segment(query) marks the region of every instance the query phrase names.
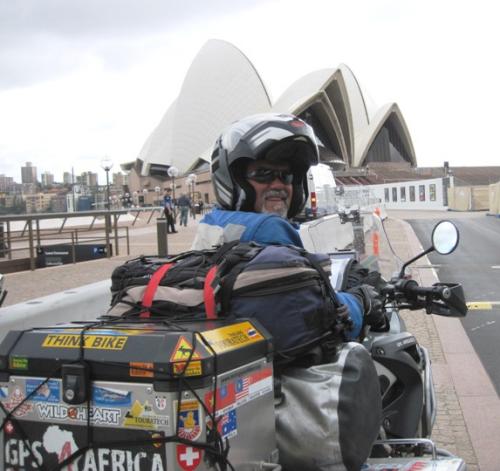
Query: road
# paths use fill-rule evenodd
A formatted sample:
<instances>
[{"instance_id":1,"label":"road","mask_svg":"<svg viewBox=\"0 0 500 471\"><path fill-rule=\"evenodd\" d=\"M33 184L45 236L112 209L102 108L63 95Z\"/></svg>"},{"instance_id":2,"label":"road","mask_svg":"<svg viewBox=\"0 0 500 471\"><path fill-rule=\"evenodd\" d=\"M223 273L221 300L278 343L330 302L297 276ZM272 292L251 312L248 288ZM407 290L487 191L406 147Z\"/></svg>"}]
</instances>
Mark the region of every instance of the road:
<instances>
[{"instance_id":1,"label":"road","mask_svg":"<svg viewBox=\"0 0 500 471\"><path fill-rule=\"evenodd\" d=\"M460 232L460 242L458 247L452 255L444 256L434 253L429 255L429 260L435 268L440 281L459 282L463 285L467 301L479 303L469 311L468 315L461 321L470 340L497 390L500 395L500 340L500 219L488 216L469 218L454 218L452 213L445 218L455 223ZM429 246L433 226L438 221L430 219L408 219L424 248Z\"/></svg>"}]
</instances>

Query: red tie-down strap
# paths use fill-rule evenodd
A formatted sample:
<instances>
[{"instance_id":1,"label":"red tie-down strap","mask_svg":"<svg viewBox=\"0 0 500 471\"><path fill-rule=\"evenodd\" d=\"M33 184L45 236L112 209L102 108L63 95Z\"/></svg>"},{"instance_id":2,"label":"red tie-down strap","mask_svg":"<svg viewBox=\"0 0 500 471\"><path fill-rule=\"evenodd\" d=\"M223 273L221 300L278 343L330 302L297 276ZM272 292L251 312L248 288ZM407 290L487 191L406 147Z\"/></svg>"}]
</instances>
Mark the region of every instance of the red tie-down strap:
<instances>
[{"instance_id":1,"label":"red tie-down strap","mask_svg":"<svg viewBox=\"0 0 500 471\"><path fill-rule=\"evenodd\" d=\"M208 272L205 278L204 287L204 303L205 307L206 315L208 319L217 319L214 290L212 284L212 283L215 278L216 274L217 266L213 266Z\"/></svg>"},{"instance_id":2,"label":"red tie-down strap","mask_svg":"<svg viewBox=\"0 0 500 471\"><path fill-rule=\"evenodd\" d=\"M173 263L169 263L163 265L155 271L146 287L143 297L142 302L142 306L146 308L139 316L141 318L148 318L152 315L148 309L146 309L151 307L153 302L154 296L159 285L162 279L167 272L173 265Z\"/></svg>"}]
</instances>

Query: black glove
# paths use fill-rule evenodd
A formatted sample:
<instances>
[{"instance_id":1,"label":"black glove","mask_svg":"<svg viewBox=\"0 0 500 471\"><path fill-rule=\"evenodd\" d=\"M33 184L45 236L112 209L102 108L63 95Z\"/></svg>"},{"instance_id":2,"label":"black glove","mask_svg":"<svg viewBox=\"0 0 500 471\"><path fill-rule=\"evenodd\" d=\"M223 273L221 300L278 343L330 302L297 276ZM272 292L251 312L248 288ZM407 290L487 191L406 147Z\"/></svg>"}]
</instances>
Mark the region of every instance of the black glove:
<instances>
[{"instance_id":1,"label":"black glove","mask_svg":"<svg viewBox=\"0 0 500 471\"><path fill-rule=\"evenodd\" d=\"M385 310L382 296L372 286L365 284L361 284L361 285L353 287L347 290L347 292L357 297L363 306L364 314L364 325L369 325L374 331L383 331L388 330L389 324L385 314Z\"/></svg>"},{"instance_id":2,"label":"black glove","mask_svg":"<svg viewBox=\"0 0 500 471\"><path fill-rule=\"evenodd\" d=\"M385 283L380 273L375 271L370 271L355 260L352 260L348 265L344 278L343 284L340 290L345 291L357 286L364 284L374 286L378 291Z\"/></svg>"}]
</instances>

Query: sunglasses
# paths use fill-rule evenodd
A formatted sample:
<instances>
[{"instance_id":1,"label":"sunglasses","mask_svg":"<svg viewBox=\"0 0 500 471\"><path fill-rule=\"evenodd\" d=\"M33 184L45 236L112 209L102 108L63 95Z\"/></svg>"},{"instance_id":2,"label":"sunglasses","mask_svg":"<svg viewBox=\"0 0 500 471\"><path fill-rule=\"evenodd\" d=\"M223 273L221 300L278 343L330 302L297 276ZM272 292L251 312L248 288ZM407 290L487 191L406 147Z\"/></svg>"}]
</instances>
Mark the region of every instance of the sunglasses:
<instances>
[{"instance_id":1,"label":"sunglasses","mask_svg":"<svg viewBox=\"0 0 500 471\"><path fill-rule=\"evenodd\" d=\"M246 174L246 178L253 180L259 183L267 184L272 182L277 178L281 180L284 184L292 184L294 176L290 171L284 170L279 170L263 168L259 168Z\"/></svg>"}]
</instances>

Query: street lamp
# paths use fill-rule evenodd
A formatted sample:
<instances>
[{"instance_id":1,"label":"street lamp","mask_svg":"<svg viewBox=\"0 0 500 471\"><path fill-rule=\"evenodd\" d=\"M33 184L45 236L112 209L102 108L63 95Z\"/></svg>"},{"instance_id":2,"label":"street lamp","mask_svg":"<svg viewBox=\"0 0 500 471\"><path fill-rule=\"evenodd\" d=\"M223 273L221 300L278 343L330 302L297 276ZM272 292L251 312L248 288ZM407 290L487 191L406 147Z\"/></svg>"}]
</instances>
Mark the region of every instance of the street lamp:
<instances>
[{"instance_id":1,"label":"street lamp","mask_svg":"<svg viewBox=\"0 0 500 471\"><path fill-rule=\"evenodd\" d=\"M192 173L188 175L188 181L192 186L192 199L194 202L195 190L195 186L197 179L197 175L193 173Z\"/></svg>"},{"instance_id":2,"label":"street lamp","mask_svg":"<svg viewBox=\"0 0 500 471\"><path fill-rule=\"evenodd\" d=\"M107 191L106 204L106 208L109 212L110 208L110 191L109 176L109 172L113 166L113 163L111 159L107 156L105 156L101 161L101 167L105 170L106 174L106 185Z\"/></svg>"},{"instance_id":3,"label":"street lamp","mask_svg":"<svg viewBox=\"0 0 500 471\"><path fill-rule=\"evenodd\" d=\"M143 205L144 207L147 203L147 199L148 191L147 189L143 189L142 191L143 195Z\"/></svg>"},{"instance_id":4,"label":"street lamp","mask_svg":"<svg viewBox=\"0 0 500 471\"><path fill-rule=\"evenodd\" d=\"M160 194L161 188L158 186L155 187L156 197L156 205L159 206L160 206Z\"/></svg>"},{"instance_id":5,"label":"street lamp","mask_svg":"<svg viewBox=\"0 0 500 471\"><path fill-rule=\"evenodd\" d=\"M137 191L133 191L132 196L133 194L133 203L134 207L138 207L139 206L138 203L138 193Z\"/></svg>"},{"instance_id":6,"label":"street lamp","mask_svg":"<svg viewBox=\"0 0 500 471\"><path fill-rule=\"evenodd\" d=\"M179 174L179 170L177 167L173 166L172 166L168 168L167 172L170 177L171 177L172 181L173 197L173 201L175 201L175 179Z\"/></svg>"},{"instance_id":7,"label":"street lamp","mask_svg":"<svg viewBox=\"0 0 500 471\"><path fill-rule=\"evenodd\" d=\"M192 173L190 174L189 174L186 181L187 185L192 187L190 191L192 196L191 197L191 210L193 219L197 218L196 217L196 212L194 199L195 197L195 186L197 179L197 175L193 173Z\"/></svg>"}]
</instances>

